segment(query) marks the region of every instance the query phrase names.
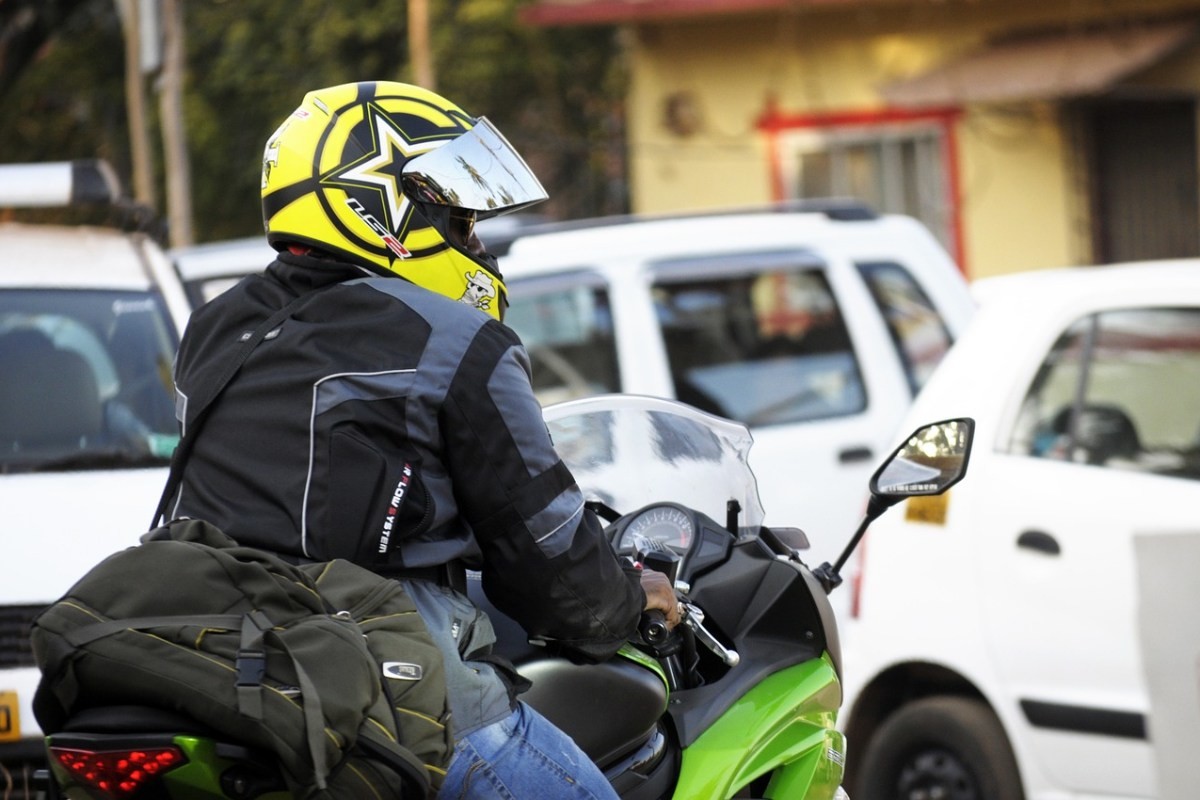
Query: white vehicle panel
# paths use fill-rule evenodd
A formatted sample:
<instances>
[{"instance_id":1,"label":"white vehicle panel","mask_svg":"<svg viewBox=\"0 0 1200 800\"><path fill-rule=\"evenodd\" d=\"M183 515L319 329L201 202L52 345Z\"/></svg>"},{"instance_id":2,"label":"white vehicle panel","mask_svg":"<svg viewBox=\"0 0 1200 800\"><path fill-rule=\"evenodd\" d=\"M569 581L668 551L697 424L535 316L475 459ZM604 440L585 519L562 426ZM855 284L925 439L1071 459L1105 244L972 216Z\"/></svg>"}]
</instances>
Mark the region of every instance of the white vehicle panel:
<instances>
[{"instance_id":1,"label":"white vehicle panel","mask_svg":"<svg viewBox=\"0 0 1200 800\"><path fill-rule=\"evenodd\" d=\"M949 667L984 695L1006 728L1030 800L1157 797L1152 742L1135 731L1150 712L1138 635L1133 537L1142 532L1190 534L1195 528L1193 509L1200 505L1200 480L1009 453L1021 406L1050 349L1069 325L1092 313L1133 308L1200 308L1200 262L1180 262L1055 271L988 279L972 287L983 306L909 410L901 431L920 422L968 414L977 420L976 443L966 479L949 492L942 524L908 520L902 507L873 525L863 553L862 615L846 632L858 661L847 665L846 690L851 708L874 679L910 664L939 664ZM1176 373L1183 382L1194 382L1182 362Z\"/></svg>"},{"instance_id":2,"label":"white vehicle panel","mask_svg":"<svg viewBox=\"0 0 1200 800\"><path fill-rule=\"evenodd\" d=\"M727 257L733 269L740 259L760 253L792 253L822 267L857 353L867 404L861 412L802 422L753 426L755 443L750 457L760 484L768 524L803 527L814 547L808 555L814 564L835 558L852 533L866 500L866 483L910 401L911 394L888 330L857 268L862 263L896 263L912 273L942 315L952 335L960 333L975 308L955 267L920 224L906 218L885 216L865 222L832 221L821 214L758 214L693 218L669 218L527 236L516 240L500 264L515 299L521 295L521 281L585 267L603 275L609 284L617 333L623 391L672 397L676 396L651 295L660 266L694 259L709 264Z\"/></svg>"},{"instance_id":3,"label":"white vehicle panel","mask_svg":"<svg viewBox=\"0 0 1200 800\"><path fill-rule=\"evenodd\" d=\"M2 222L0 226L0 332L9 383L4 388L4 468L0 475L0 599L5 647L0 656L0 692L16 692L18 728L8 730L0 743L0 758L18 768L41 750L31 703L40 676L22 639L25 627L40 608L62 596L87 570L115 551L135 544L150 522L167 475L166 461L177 438L169 373L171 359L191 309L173 265L149 234L90 225L52 225ZM19 206L67 203L71 191L56 199L46 191L18 193L0 191L0 204ZM0 188L14 190L13 175L40 175L63 165L0 165ZM91 203L116 201L120 192L113 181L111 197L87 196ZM102 292L121 293L116 302ZM15 372L38 378L15 379Z\"/></svg>"},{"instance_id":4,"label":"white vehicle panel","mask_svg":"<svg viewBox=\"0 0 1200 800\"><path fill-rule=\"evenodd\" d=\"M4 603L37 603L59 597L91 567L123 546L134 546L147 528L166 480L167 470L160 468L59 473L29 473L5 475L0 481L0 507L5 509L2 535L4 560L9 566L4 572ZM28 569L11 569L14 564L30 565Z\"/></svg>"}]
</instances>

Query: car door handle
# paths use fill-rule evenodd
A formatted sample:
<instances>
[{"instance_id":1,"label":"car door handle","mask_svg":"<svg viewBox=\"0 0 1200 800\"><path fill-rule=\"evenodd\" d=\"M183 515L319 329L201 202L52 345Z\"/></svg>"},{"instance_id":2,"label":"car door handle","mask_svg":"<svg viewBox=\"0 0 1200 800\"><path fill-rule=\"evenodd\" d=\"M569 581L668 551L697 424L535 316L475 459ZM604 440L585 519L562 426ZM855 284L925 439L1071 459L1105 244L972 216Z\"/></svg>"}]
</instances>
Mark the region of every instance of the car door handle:
<instances>
[{"instance_id":1,"label":"car door handle","mask_svg":"<svg viewBox=\"0 0 1200 800\"><path fill-rule=\"evenodd\" d=\"M1048 555L1056 556L1061 554L1061 547L1055 537L1043 531L1035 530L1028 530L1021 533L1017 539L1017 547L1028 549Z\"/></svg>"},{"instance_id":2,"label":"car door handle","mask_svg":"<svg viewBox=\"0 0 1200 800\"><path fill-rule=\"evenodd\" d=\"M844 464L873 460L873 451L868 446L859 446L857 447L852 447L842 450L838 454L838 462Z\"/></svg>"}]
</instances>

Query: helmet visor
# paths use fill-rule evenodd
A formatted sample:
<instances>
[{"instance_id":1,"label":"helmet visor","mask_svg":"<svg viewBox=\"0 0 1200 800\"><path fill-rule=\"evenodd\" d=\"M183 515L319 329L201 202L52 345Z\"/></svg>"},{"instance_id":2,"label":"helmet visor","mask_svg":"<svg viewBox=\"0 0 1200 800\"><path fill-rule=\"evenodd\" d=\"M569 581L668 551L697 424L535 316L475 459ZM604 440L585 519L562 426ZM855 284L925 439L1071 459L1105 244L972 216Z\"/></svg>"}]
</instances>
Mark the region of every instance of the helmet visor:
<instances>
[{"instance_id":1,"label":"helmet visor","mask_svg":"<svg viewBox=\"0 0 1200 800\"><path fill-rule=\"evenodd\" d=\"M411 159L403 168L405 185L416 191L417 199L426 202L472 210L482 219L521 209L547 199L547 193L526 163L505 138L486 118L480 117L470 131L433 150Z\"/></svg>"}]
</instances>

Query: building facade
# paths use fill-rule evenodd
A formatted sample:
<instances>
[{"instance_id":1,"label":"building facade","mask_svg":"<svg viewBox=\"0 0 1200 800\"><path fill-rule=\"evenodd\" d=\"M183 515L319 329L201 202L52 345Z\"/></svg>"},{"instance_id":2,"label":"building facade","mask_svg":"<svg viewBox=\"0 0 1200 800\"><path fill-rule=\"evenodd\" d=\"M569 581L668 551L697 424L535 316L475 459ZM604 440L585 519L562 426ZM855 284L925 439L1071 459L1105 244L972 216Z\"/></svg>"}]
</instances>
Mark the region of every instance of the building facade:
<instances>
[{"instance_id":1,"label":"building facade","mask_svg":"<svg viewBox=\"0 0 1200 800\"><path fill-rule=\"evenodd\" d=\"M751 204L801 197L854 196L884 211L904 212L924 220L972 277L1072 264L1200 255L1200 193L1196 100L1200 90L1200 0L608 0L538 0L522 11L528 25L619 25L628 43L632 80L627 104L630 195L634 212L650 213Z\"/></svg>"}]
</instances>

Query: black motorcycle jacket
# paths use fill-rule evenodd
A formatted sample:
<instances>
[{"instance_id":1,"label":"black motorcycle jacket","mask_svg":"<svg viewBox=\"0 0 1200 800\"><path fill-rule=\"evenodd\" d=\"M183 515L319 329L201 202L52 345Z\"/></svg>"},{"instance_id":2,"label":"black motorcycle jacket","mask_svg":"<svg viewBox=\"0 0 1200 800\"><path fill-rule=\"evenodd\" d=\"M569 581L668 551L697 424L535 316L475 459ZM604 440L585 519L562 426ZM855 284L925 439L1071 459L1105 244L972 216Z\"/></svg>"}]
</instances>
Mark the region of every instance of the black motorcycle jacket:
<instances>
[{"instance_id":1,"label":"black motorcycle jacket","mask_svg":"<svg viewBox=\"0 0 1200 800\"><path fill-rule=\"evenodd\" d=\"M460 561L480 570L488 598L534 637L552 638L580 657L599 660L610 656L633 631L645 600L636 571L619 563L571 475L554 450L530 384L528 357L515 332L479 311L395 277L375 277L352 265L284 253L262 274L249 277L192 314L176 360L177 413L187 433L189 399L225 367L237 342L301 293L319 292L256 347L210 411L189 459L169 514L207 519L241 543L301 559L346 558L385 575L408 576L415 570Z\"/></svg>"}]
</instances>

